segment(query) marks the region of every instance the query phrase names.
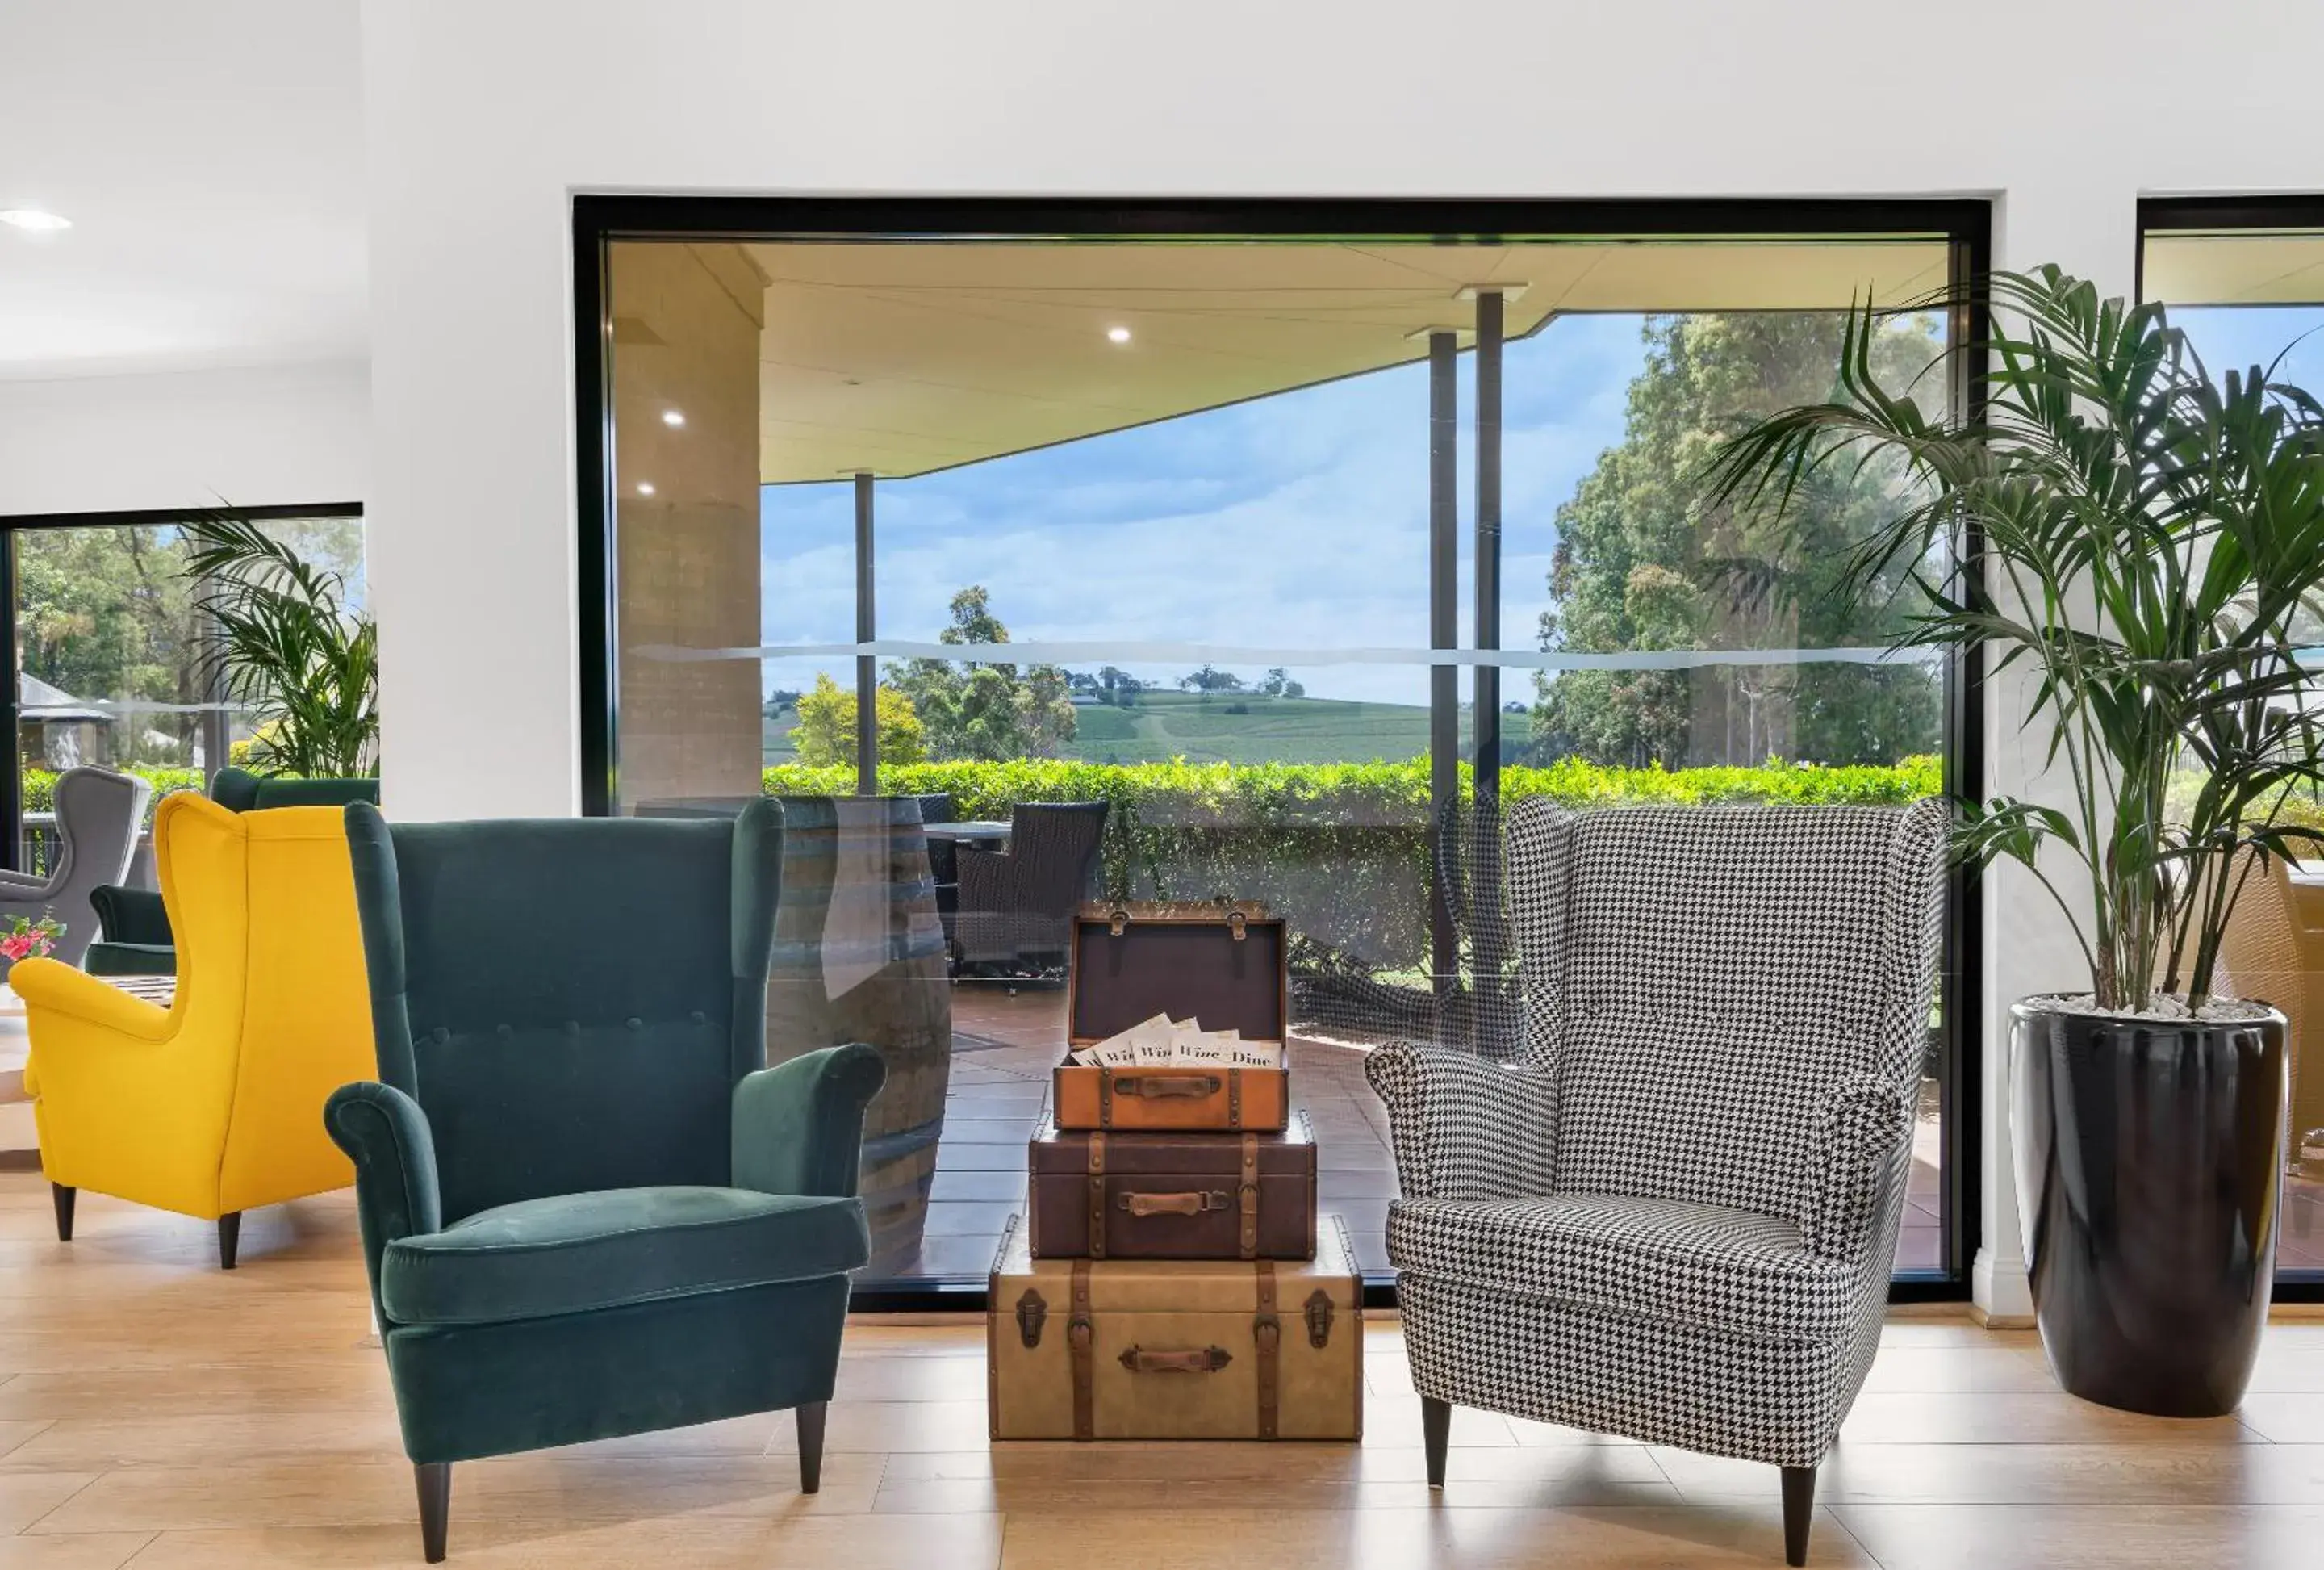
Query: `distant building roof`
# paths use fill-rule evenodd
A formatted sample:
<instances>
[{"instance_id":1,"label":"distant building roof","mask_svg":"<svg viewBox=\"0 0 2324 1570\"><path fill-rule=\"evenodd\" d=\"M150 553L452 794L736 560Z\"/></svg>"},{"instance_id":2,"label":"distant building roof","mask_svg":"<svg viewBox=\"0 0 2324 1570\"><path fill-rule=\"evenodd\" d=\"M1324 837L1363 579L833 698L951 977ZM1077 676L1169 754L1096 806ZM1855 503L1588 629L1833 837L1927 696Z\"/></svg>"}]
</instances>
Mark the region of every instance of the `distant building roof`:
<instances>
[{"instance_id":1,"label":"distant building roof","mask_svg":"<svg viewBox=\"0 0 2324 1570\"><path fill-rule=\"evenodd\" d=\"M19 718L51 722L89 722L110 725L115 718L29 673L19 672Z\"/></svg>"}]
</instances>

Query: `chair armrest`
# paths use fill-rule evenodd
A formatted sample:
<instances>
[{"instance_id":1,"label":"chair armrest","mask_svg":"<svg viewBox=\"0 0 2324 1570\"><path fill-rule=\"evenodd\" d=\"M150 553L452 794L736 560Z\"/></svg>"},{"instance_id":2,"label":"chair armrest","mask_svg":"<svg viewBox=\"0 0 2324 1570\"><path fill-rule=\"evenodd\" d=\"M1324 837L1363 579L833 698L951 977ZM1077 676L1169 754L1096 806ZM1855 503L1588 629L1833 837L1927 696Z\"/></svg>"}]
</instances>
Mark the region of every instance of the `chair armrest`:
<instances>
[{"instance_id":1,"label":"chair armrest","mask_svg":"<svg viewBox=\"0 0 2324 1570\"><path fill-rule=\"evenodd\" d=\"M1884 1236L1894 1239L1895 1228L1888 1212L1901 1203L1910 1145L1911 1098L1904 1090L1870 1073L1858 1072L1847 1077L1821 1098L1817 1110L1818 1168L1814 1196L1802 1233L1812 1253L1825 1258L1859 1265L1877 1249Z\"/></svg>"},{"instance_id":2,"label":"chair armrest","mask_svg":"<svg viewBox=\"0 0 2324 1570\"><path fill-rule=\"evenodd\" d=\"M746 1075L736 1085L732 1101L732 1177L733 1187L764 1193L844 1196L855 1195L865 1107L886 1081L886 1066L876 1050L868 1045L854 1043L807 1053L770 1068Z\"/></svg>"},{"instance_id":3,"label":"chair armrest","mask_svg":"<svg viewBox=\"0 0 2324 1570\"><path fill-rule=\"evenodd\" d=\"M90 891L90 901L99 920L105 939L110 942L168 947L175 941L161 894L155 891L113 885L100 885Z\"/></svg>"},{"instance_id":4,"label":"chair armrest","mask_svg":"<svg viewBox=\"0 0 2324 1570\"><path fill-rule=\"evenodd\" d=\"M1406 1198L1460 1200L1538 1196L1553 1192L1557 1118L1556 1089L1550 1074L1531 1066L1499 1064L1462 1053L1395 1042L1371 1052L1365 1063L1367 1079L1387 1105L1402 1194Z\"/></svg>"},{"instance_id":5,"label":"chair armrest","mask_svg":"<svg viewBox=\"0 0 2324 1570\"><path fill-rule=\"evenodd\" d=\"M103 1032L110 1032L136 1042L153 1043L169 1038L172 1012L60 961L47 958L30 958L17 962L9 974L9 983L25 1002L29 1012L50 1013ZM52 1054L62 1041L84 1039L85 1032L65 1035L42 1030L36 1048L43 1055Z\"/></svg>"},{"instance_id":6,"label":"chair armrest","mask_svg":"<svg viewBox=\"0 0 2324 1570\"><path fill-rule=\"evenodd\" d=\"M359 1219L368 1277L382 1325L391 1323L381 1298L380 1266L385 1247L401 1238L432 1233L441 1229L440 1195L431 1131L423 1110L413 1098L387 1085L366 1081L344 1085L327 1099L323 1114L327 1132L355 1167Z\"/></svg>"}]
</instances>

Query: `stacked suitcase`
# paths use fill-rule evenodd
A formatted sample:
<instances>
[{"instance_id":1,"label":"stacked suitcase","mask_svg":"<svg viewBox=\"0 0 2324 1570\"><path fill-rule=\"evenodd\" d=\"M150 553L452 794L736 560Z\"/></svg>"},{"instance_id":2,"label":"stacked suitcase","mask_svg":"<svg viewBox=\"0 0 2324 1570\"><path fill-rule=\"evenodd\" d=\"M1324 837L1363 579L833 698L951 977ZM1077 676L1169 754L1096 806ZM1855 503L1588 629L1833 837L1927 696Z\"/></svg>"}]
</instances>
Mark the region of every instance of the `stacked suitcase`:
<instances>
[{"instance_id":1,"label":"stacked suitcase","mask_svg":"<svg viewBox=\"0 0 2324 1570\"><path fill-rule=\"evenodd\" d=\"M1067 1062L1056 1070L1049 1114L1028 1147L1029 1201L1026 1221L1006 1238L990 1286L988 1337L991 1428L994 1439L1358 1439L1361 1426L1361 1287L1338 1217L1316 1224L1316 1148L1304 1119L1290 1116L1287 1067L1096 1067ZM1069 1037L1078 1049L1161 1012L1279 1045L1287 1032L1288 998L1285 925L1250 903L1085 907L1075 920L1068 976Z\"/></svg>"}]
</instances>

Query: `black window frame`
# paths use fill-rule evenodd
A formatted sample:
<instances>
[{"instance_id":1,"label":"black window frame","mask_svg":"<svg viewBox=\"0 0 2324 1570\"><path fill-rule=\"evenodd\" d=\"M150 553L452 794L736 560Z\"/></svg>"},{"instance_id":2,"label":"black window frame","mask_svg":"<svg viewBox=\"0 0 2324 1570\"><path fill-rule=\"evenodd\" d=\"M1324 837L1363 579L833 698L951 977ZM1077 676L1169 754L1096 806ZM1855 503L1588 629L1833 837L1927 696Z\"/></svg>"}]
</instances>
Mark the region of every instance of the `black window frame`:
<instances>
[{"instance_id":1,"label":"black window frame","mask_svg":"<svg viewBox=\"0 0 2324 1570\"><path fill-rule=\"evenodd\" d=\"M614 580L609 246L619 240L893 243L1078 236L1105 240L1384 238L1489 245L1512 237L1843 240L1908 236L1948 245L1950 343L1976 345L1990 336L1983 280L1991 269L1993 204L1982 199L1688 199L734 197L576 193L571 205L580 793L584 814L603 817L618 799ZM1891 1276L1891 1303L1967 1301L1981 1206L1982 1104L1987 1062L1979 903L1976 873L1958 868L1950 875L1940 994L1945 1039L1940 1079L1942 1140L1942 1268ZM1945 698L1945 788L1950 795L1981 797L1986 783L1982 654L1971 648L1948 660ZM983 1311L982 1284L859 1288L853 1302L858 1311ZM1985 397L1984 368L1966 354L1953 356L1955 407L1975 411ZM1393 1283L1371 1281L1367 1304L1393 1306Z\"/></svg>"}]
</instances>

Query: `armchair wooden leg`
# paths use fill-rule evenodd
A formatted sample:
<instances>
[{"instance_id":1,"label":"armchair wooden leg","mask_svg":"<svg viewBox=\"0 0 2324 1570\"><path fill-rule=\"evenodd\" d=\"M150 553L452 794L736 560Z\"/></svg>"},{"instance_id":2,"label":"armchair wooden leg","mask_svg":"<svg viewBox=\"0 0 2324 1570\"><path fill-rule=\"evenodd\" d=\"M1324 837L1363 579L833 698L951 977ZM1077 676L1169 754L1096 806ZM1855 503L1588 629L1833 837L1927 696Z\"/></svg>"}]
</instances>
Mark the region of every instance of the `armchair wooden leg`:
<instances>
[{"instance_id":1,"label":"armchair wooden leg","mask_svg":"<svg viewBox=\"0 0 2324 1570\"><path fill-rule=\"evenodd\" d=\"M1813 1467L1787 1467L1781 1468L1786 1565L1803 1567L1805 1564L1814 1501L1817 1469Z\"/></svg>"},{"instance_id":2,"label":"armchair wooden leg","mask_svg":"<svg viewBox=\"0 0 2324 1570\"><path fill-rule=\"evenodd\" d=\"M221 1215L217 1223L221 1269L233 1271L236 1266L239 1231L242 1216L240 1211Z\"/></svg>"},{"instance_id":3,"label":"armchair wooden leg","mask_svg":"<svg viewBox=\"0 0 2324 1570\"><path fill-rule=\"evenodd\" d=\"M421 1524L424 1558L432 1565L445 1560L450 1497L451 1466L449 1463L415 1464L415 1482Z\"/></svg>"},{"instance_id":4,"label":"armchair wooden leg","mask_svg":"<svg viewBox=\"0 0 2324 1570\"><path fill-rule=\"evenodd\" d=\"M52 1194L58 1238L61 1242L72 1241L77 1192L75 1187L60 1184L52 1184Z\"/></svg>"},{"instance_id":5,"label":"armchair wooden leg","mask_svg":"<svg viewBox=\"0 0 2324 1570\"><path fill-rule=\"evenodd\" d=\"M1450 1425L1452 1412L1452 1403L1423 1396L1422 1400L1422 1417L1428 1485L1433 1489L1443 1488Z\"/></svg>"},{"instance_id":6,"label":"armchair wooden leg","mask_svg":"<svg viewBox=\"0 0 2324 1570\"><path fill-rule=\"evenodd\" d=\"M827 1403L818 1402L798 1406L795 1412L797 1425L802 1493L810 1495L819 1492L821 1459L824 1444Z\"/></svg>"}]
</instances>

